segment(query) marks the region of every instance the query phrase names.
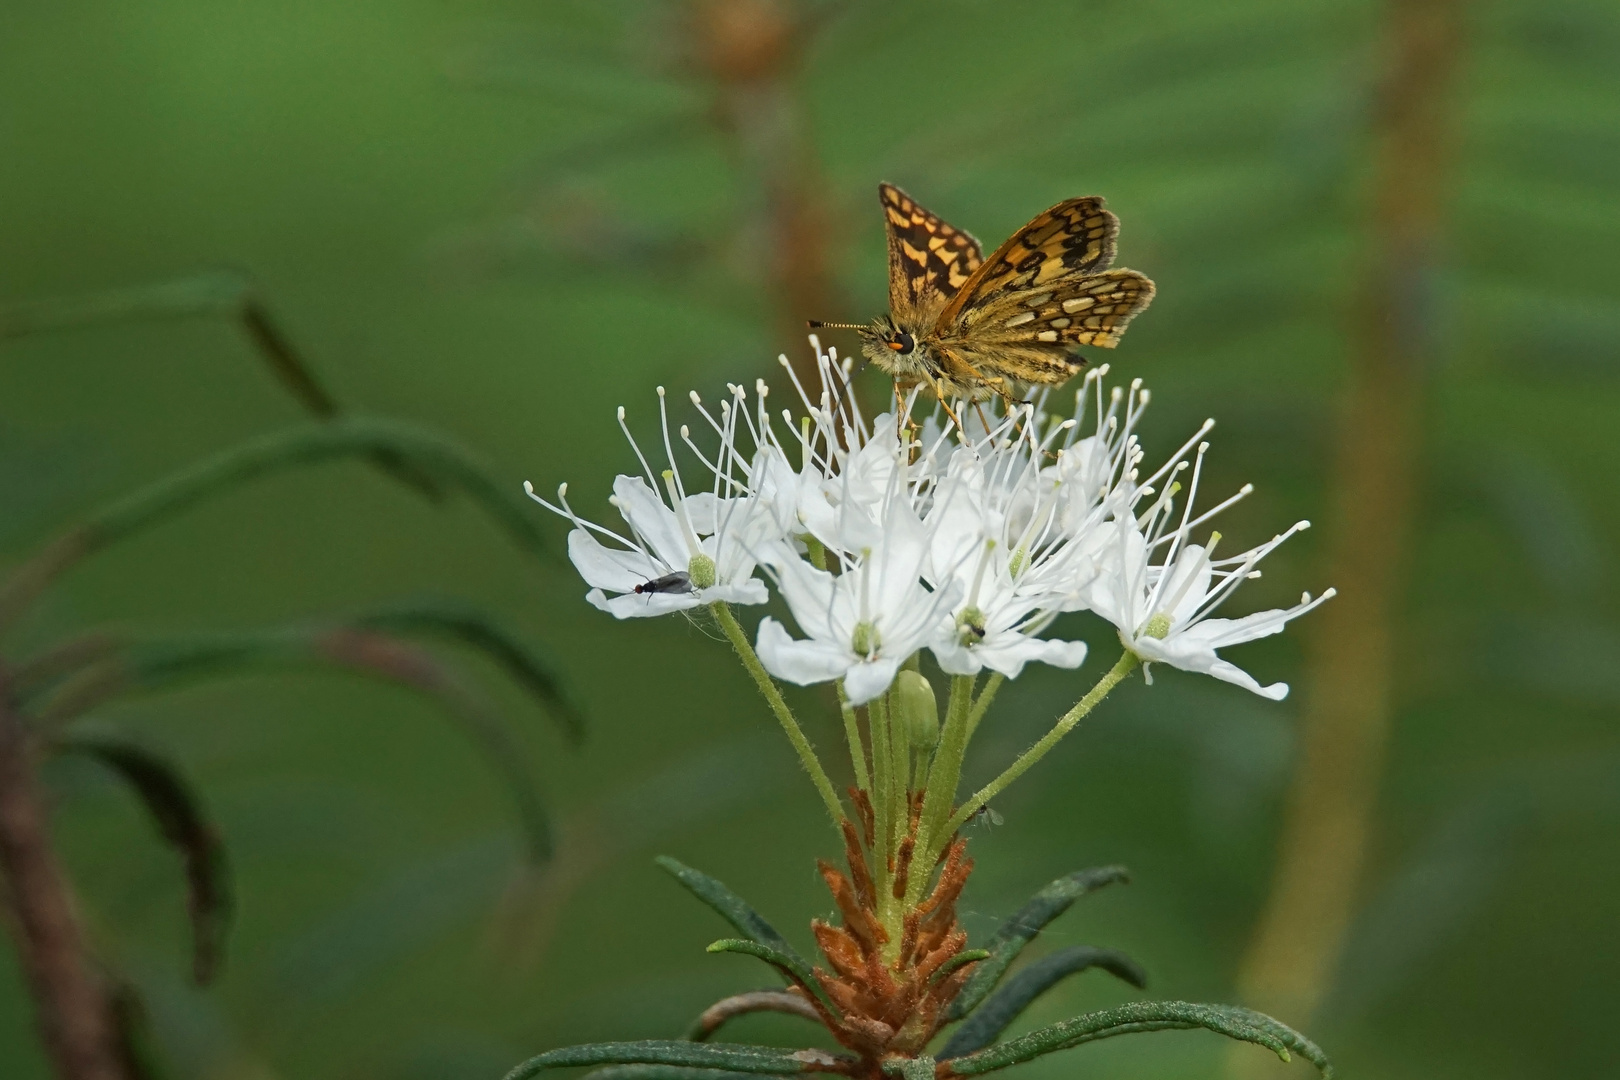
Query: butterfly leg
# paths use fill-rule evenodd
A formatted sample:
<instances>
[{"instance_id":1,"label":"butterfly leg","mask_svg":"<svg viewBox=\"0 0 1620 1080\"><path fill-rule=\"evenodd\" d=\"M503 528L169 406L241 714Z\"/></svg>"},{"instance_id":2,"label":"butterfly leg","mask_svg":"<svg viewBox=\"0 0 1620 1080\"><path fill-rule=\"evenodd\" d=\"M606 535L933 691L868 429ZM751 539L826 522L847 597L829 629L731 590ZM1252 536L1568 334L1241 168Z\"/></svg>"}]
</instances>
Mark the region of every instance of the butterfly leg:
<instances>
[{"instance_id":1,"label":"butterfly leg","mask_svg":"<svg viewBox=\"0 0 1620 1080\"><path fill-rule=\"evenodd\" d=\"M987 438L992 429L980 403L974 401L973 405L984 428Z\"/></svg>"},{"instance_id":2,"label":"butterfly leg","mask_svg":"<svg viewBox=\"0 0 1620 1080\"><path fill-rule=\"evenodd\" d=\"M941 406L960 432L965 435L965 429L960 419L951 408L947 400L945 390L930 372L924 371L924 376L935 393Z\"/></svg>"},{"instance_id":3,"label":"butterfly leg","mask_svg":"<svg viewBox=\"0 0 1620 1080\"><path fill-rule=\"evenodd\" d=\"M908 428L914 437L920 437L921 425L911 416L906 404L910 389L916 385L903 386L899 378L894 380L893 386L896 420L896 437L903 442Z\"/></svg>"}]
</instances>

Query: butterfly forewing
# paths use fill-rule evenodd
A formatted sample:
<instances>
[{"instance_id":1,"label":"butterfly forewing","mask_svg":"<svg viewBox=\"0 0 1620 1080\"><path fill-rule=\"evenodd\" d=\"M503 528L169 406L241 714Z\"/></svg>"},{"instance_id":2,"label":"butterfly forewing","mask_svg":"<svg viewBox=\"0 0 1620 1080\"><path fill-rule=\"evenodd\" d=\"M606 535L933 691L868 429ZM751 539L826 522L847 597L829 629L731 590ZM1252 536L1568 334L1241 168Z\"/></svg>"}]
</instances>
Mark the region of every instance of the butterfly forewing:
<instances>
[{"instance_id":1,"label":"butterfly forewing","mask_svg":"<svg viewBox=\"0 0 1620 1080\"><path fill-rule=\"evenodd\" d=\"M1076 272L1106 271L1115 256L1118 219L1104 207L1104 199L1095 196L1067 200L1037 216L999 247L957 291L939 317L939 329L944 330L966 310L1002 293L1051 284Z\"/></svg>"},{"instance_id":2,"label":"butterfly forewing","mask_svg":"<svg viewBox=\"0 0 1620 1080\"><path fill-rule=\"evenodd\" d=\"M930 340L948 369L947 374L959 385L982 382L1006 393L1010 383L1055 384L1074 376L1084 364L1070 350L1083 345L1113 348L1131 318L1147 306L1154 294L1153 282L1134 270L1111 270L1118 224L1099 196L1068 200L1039 215L992 254L942 309Z\"/></svg>"},{"instance_id":3,"label":"butterfly forewing","mask_svg":"<svg viewBox=\"0 0 1620 1080\"><path fill-rule=\"evenodd\" d=\"M982 263L982 247L973 236L948 224L924 208L903 191L889 184L880 184L879 191L887 225L891 315L909 324L930 324L949 301L972 276Z\"/></svg>"}]
</instances>

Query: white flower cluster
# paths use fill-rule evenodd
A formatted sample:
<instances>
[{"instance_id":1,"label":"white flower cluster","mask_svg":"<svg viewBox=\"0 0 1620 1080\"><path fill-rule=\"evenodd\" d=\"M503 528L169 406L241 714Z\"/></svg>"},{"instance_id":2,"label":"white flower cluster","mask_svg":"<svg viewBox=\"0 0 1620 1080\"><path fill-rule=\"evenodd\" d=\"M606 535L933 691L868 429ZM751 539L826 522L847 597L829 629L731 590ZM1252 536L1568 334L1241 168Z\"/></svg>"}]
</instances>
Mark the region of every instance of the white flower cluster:
<instances>
[{"instance_id":1,"label":"white flower cluster","mask_svg":"<svg viewBox=\"0 0 1620 1080\"><path fill-rule=\"evenodd\" d=\"M1125 647L1143 660L1206 673L1276 700L1287 694L1287 684L1263 685L1215 653L1218 648L1267 636L1332 595L1232 620L1208 617L1270 551L1307 522L1250 551L1220 559L1213 554L1219 534L1194 544L1193 533L1251 489L1193 516L1210 420L1166 462L1145 477L1136 429L1150 398L1138 382L1104 391L1105 366L1087 375L1068 419L1029 405L987 417L970 409L963 430L930 417L919 429L898 424L894 414L863 418L843 364L813 340L823 383L814 397L793 378L804 412L770 417L767 386L756 383L752 405L744 388L733 385L715 415L693 393L690 400L719 441L711 455L699 448L684 424L677 433L705 474L701 490L689 490L677 465L663 389L659 389L665 468L658 476L618 415L645 477L618 476L611 501L627 526L623 535L578 517L560 487L556 504L529 494L573 523L569 555L590 587L589 602L620 618L654 615L715 603L758 604L769 599L762 573L774 582L802 637L768 616L758 626L757 655L772 675L801 686L841 678L851 703L861 704L884 693L907 658L926 647L946 673L969 675L988 669L1011 679L1031 660L1071 669L1084 661L1085 644L1041 637L1059 613L1090 610L1114 624Z\"/></svg>"}]
</instances>

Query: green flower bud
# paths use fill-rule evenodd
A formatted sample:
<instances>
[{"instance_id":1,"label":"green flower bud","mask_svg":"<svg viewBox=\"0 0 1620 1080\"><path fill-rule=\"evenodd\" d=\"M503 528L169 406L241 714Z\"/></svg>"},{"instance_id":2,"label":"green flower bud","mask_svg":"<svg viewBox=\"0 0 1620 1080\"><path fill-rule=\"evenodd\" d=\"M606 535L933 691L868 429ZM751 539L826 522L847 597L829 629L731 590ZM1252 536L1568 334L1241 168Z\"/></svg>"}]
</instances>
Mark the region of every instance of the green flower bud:
<instances>
[{"instance_id":1,"label":"green flower bud","mask_svg":"<svg viewBox=\"0 0 1620 1080\"><path fill-rule=\"evenodd\" d=\"M964 646L970 646L978 643L984 639L986 617L984 612L976 607L967 607L958 617L956 623L959 643Z\"/></svg>"},{"instance_id":2,"label":"green flower bud","mask_svg":"<svg viewBox=\"0 0 1620 1080\"><path fill-rule=\"evenodd\" d=\"M689 577L691 586L695 589L704 589L714 586L717 581L717 570L715 562L705 554L696 554L690 559L687 572Z\"/></svg>"},{"instance_id":3,"label":"green flower bud","mask_svg":"<svg viewBox=\"0 0 1620 1080\"><path fill-rule=\"evenodd\" d=\"M939 723L937 699L929 681L918 672L907 669L898 674L895 686L901 720L907 731L909 744L916 749L931 751L939 737Z\"/></svg>"}]
</instances>

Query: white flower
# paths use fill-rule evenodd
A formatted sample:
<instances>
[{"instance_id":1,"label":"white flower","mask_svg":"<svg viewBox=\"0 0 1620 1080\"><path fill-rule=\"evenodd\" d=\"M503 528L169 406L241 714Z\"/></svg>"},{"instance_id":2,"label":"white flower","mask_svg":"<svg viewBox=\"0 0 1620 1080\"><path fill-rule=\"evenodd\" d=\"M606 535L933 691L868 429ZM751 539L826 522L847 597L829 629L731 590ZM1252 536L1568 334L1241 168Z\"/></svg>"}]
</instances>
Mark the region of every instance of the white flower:
<instances>
[{"instance_id":1,"label":"white flower","mask_svg":"<svg viewBox=\"0 0 1620 1080\"><path fill-rule=\"evenodd\" d=\"M753 576L757 562L754 553L761 543L774 538L769 516L756 500L724 485L725 473L716 471L712 490L688 494L674 459L662 387L658 387L664 444L669 466L661 475L668 502L660 493L651 468L625 424L625 409L618 409L619 423L646 472L646 477L616 476L611 502L623 518L630 536L624 536L578 517L566 501L567 484L559 487L557 505L538 496L527 482L524 487L532 499L575 524L567 542L570 559L590 587L586 600L617 618L650 617L721 601L743 604L763 604L769 597L764 583ZM721 443L716 461L727 462L735 454L736 410L731 410L720 429ZM616 542L612 546L602 543L598 535ZM689 431L680 429L690 446Z\"/></svg>"},{"instance_id":2,"label":"white flower","mask_svg":"<svg viewBox=\"0 0 1620 1080\"><path fill-rule=\"evenodd\" d=\"M954 674L976 674L985 667L1014 679L1029 661L1076 668L1087 654L1084 643L1039 638L1059 612L1084 610L1087 590L1097 575L1104 524L1112 514L1127 513L1136 493L1132 468L1139 454L1132 434L1147 399L1135 386L1121 425L1122 390L1114 388L1105 410L1101 383L1108 366L1089 372L1076 395L1074 417L1055 423L1032 405L1018 411L975 441L962 440L935 486L929 520L935 531L929 580L936 585L951 576L963 586L964 602L953 614L952 630L932 648L943 669ZM1094 433L1081 438L1082 419L1095 402Z\"/></svg>"},{"instance_id":3,"label":"white flower","mask_svg":"<svg viewBox=\"0 0 1620 1080\"><path fill-rule=\"evenodd\" d=\"M858 558L844 561L839 575L822 570L780 548L771 563L780 591L805 639L795 640L777 620L767 617L759 625L757 647L760 660L773 675L801 686L842 678L851 703L860 705L882 694L892 682L901 663L941 633L957 595L955 585L942 592L930 592L921 584L920 571L929 551L924 527L907 505L895 501L884 518L881 542Z\"/></svg>"},{"instance_id":4,"label":"white flower","mask_svg":"<svg viewBox=\"0 0 1620 1080\"><path fill-rule=\"evenodd\" d=\"M821 383L813 396L782 359L804 408L799 417L784 409L773 427L764 382L755 383L753 401L736 385L713 413L694 392L690 400L719 440L708 454L680 426L679 437L709 476L690 493L676 464L663 390L659 387L665 470L656 475L618 414L645 477L618 476L612 500L628 527L625 536L577 517L560 487L556 505L530 496L573 522L568 554L590 587L589 602L620 618L648 616L719 602L758 604L768 599L759 566L777 583L802 637L771 618L761 620L756 638L760 660L774 676L803 685L840 678L857 705L884 693L902 664L926 647L950 674L976 675L987 669L1014 679L1030 661L1074 668L1086 657L1085 643L1042 638L1059 613L1092 610L1115 625L1126 648L1144 661L1204 672L1277 700L1288 692L1284 683L1264 686L1216 654L1219 648L1279 632L1288 621L1331 596L1234 620L1209 617L1266 554L1306 523L1241 556L1215 559L1216 533L1205 546L1192 543L1192 531L1249 493L1249 487L1193 519L1209 420L1148 478L1138 475L1143 455L1135 430L1150 399L1140 380L1103 395L1104 366L1087 375L1068 420L1045 414L1045 398L997 417L972 408L966 432L942 421L940 409L917 426L901 425L892 412L865 419L852 389L851 365L813 339ZM1191 487L1175 522L1179 476L1191 468Z\"/></svg>"},{"instance_id":5,"label":"white flower","mask_svg":"<svg viewBox=\"0 0 1620 1080\"><path fill-rule=\"evenodd\" d=\"M1144 662L1144 671L1151 683L1150 663L1161 662L1183 670L1208 674L1276 701L1286 697L1289 687L1283 682L1264 686L1237 666L1219 657L1216 650L1280 632L1287 623L1336 594L1332 588L1313 600L1307 592L1295 607L1258 612L1238 619L1210 618L1209 614L1246 579L1259 576L1256 564L1285 540L1310 525L1304 521L1248 552L1222 560L1212 555L1220 534L1213 533L1207 546L1190 543L1192 529L1249 492L1249 487L1194 520L1189 520L1208 443L1201 443L1179 525L1167 531L1179 485L1172 482L1141 520L1124 513L1108 526L1115 539L1106 547L1107 563L1088 595L1092 609L1117 627L1122 644ZM1187 465L1181 460L1157 475L1174 475ZM1152 486L1144 485L1142 495L1151 494Z\"/></svg>"}]
</instances>

